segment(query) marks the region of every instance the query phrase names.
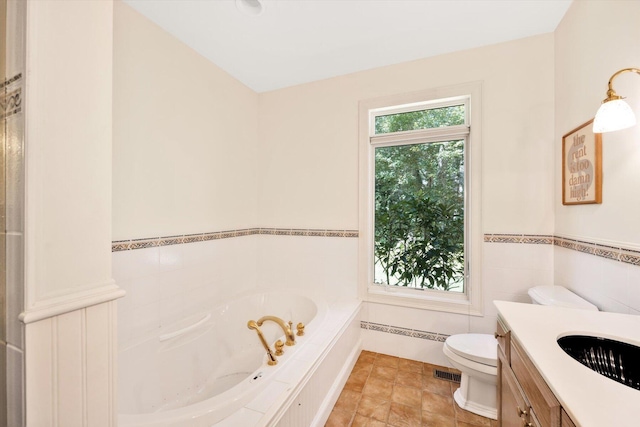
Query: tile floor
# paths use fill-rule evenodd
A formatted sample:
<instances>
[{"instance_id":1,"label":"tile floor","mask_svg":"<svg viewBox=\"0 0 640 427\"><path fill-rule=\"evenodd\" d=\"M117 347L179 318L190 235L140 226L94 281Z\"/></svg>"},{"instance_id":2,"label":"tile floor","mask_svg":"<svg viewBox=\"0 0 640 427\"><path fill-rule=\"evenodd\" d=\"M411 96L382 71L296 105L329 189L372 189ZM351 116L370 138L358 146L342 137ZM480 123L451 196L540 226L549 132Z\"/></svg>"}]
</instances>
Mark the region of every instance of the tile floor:
<instances>
[{"instance_id":1,"label":"tile floor","mask_svg":"<svg viewBox=\"0 0 640 427\"><path fill-rule=\"evenodd\" d=\"M445 368L420 362L367 351L362 351L348 379L344 388L333 409L325 427L483 427L497 427L497 422L460 409L453 400L453 393L460 384L434 378L433 369L450 370Z\"/></svg>"}]
</instances>

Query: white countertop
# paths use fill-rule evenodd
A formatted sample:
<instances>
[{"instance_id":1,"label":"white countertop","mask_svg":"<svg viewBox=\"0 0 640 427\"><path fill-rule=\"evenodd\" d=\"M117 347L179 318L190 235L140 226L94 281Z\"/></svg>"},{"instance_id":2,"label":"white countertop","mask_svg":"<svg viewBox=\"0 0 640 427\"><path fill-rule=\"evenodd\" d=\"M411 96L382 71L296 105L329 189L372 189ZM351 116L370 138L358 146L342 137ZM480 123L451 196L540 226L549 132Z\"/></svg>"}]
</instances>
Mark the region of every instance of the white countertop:
<instances>
[{"instance_id":1,"label":"white countertop","mask_svg":"<svg viewBox=\"0 0 640 427\"><path fill-rule=\"evenodd\" d=\"M576 334L598 336L614 339L640 346L640 316L601 312L500 301L494 301L502 319L515 336L574 422L580 427L637 427L640 423L635 409L640 405L640 390L636 390L596 373L573 359L560 348L556 341L561 336Z\"/></svg>"}]
</instances>

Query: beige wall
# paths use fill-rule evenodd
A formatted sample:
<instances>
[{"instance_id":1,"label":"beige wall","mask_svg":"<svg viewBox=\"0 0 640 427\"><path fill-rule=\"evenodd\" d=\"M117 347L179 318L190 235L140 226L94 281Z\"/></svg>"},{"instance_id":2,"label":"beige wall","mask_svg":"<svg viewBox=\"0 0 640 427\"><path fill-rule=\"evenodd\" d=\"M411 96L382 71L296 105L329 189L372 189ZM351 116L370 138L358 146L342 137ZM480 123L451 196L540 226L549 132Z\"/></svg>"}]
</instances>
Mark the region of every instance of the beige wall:
<instances>
[{"instance_id":1,"label":"beige wall","mask_svg":"<svg viewBox=\"0 0 640 427\"><path fill-rule=\"evenodd\" d=\"M216 231L256 226L256 170L258 95L123 3L116 0L114 11L114 61L113 192L113 240L165 236Z\"/></svg>"},{"instance_id":2,"label":"beige wall","mask_svg":"<svg viewBox=\"0 0 640 427\"><path fill-rule=\"evenodd\" d=\"M548 34L515 41L371 70L266 93L260 95L259 200L259 218L262 226L358 229L358 102L367 99L477 81L483 83L483 159L482 196L484 232L535 233L553 233L553 34Z\"/></svg>"},{"instance_id":3,"label":"beige wall","mask_svg":"<svg viewBox=\"0 0 640 427\"><path fill-rule=\"evenodd\" d=\"M549 34L343 76L261 94L254 93L126 5L116 1L114 21L114 155L113 240L195 233L251 226L338 229L358 229L358 101L474 81L483 82L483 211L485 232L551 233L553 229L552 163L553 117L553 35Z\"/></svg>"},{"instance_id":4,"label":"beige wall","mask_svg":"<svg viewBox=\"0 0 640 427\"><path fill-rule=\"evenodd\" d=\"M575 127L593 118L601 101L606 95L608 78L619 69L630 67L640 67L640 51L637 44L640 39L640 1L574 1L555 33L555 93L556 115L554 151L555 163L555 230L557 234L614 246L640 249L640 230L637 219L640 208L640 199L637 195L637 184L640 180L640 126L602 135L603 153L603 204L593 205L563 206L561 188L561 156L562 136ZM554 283L568 287L605 311L640 315L640 267L567 249L556 247L554 251ZM614 88L621 96L626 96L636 115L640 118L640 76L627 72L615 79Z\"/></svg>"},{"instance_id":5,"label":"beige wall","mask_svg":"<svg viewBox=\"0 0 640 427\"><path fill-rule=\"evenodd\" d=\"M554 154L555 160L555 233L620 243L627 246L640 246L640 228L638 224L638 214L640 207L637 185L640 180L640 126L603 135L603 203L598 205L563 206L561 191L561 163L560 159L562 135L581 124L593 118L601 100L605 98L608 78L617 70L628 67L640 67L640 51L638 43L640 36L640 1L574 1L555 33L555 92L556 114ZM636 116L640 118L640 76L628 73L617 78L613 86L620 95L625 96L634 109Z\"/></svg>"}]
</instances>

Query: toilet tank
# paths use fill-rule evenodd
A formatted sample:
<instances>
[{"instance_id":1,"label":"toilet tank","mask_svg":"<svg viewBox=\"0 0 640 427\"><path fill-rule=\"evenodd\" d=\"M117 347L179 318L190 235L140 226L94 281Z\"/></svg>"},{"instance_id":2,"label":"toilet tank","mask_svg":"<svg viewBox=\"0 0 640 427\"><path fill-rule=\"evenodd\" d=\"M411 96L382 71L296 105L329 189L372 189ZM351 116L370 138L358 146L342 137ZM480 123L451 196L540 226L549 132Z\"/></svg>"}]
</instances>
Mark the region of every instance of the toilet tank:
<instances>
[{"instance_id":1,"label":"toilet tank","mask_svg":"<svg viewBox=\"0 0 640 427\"><path fill-rule=\"evenodd\" d=\"M595 311L599 311L597 307L569 290L561 286L539 286L528 289L528 294L530 297L533 304L583 309Z\"/></svg>"}]
</instances>

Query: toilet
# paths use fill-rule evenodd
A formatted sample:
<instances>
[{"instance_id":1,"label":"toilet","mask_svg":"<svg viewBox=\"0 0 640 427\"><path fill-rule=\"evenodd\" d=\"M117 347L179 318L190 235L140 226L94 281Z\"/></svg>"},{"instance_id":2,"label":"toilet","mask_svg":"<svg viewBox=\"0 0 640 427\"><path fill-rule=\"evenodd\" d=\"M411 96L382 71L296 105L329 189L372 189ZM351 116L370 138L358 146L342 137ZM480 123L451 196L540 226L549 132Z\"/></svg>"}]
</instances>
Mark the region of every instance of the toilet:
<instances>
[{"instance_id":1,"label":"toilet","mask_svg":"<svg viewBox=\"0 0 640 427\"><path fill-rule=\"evenodd\" d=\"M454 399L459 407L487 418L497 419L497 402L496 389L497 367L497 342L494 336L486 334L476 334L470 333L449 336L444 343L443 351L453 366L461 372L461 381L460 386L454 393Z\"/></svg>"},{"instance_id":2,"label":"toilet","mask_svg":"<svg viewBox=\"0 0 640 427\"><path fill-rule=\"evenodd\" d=\"M533 304L572 308L582 309L594 311L598 311L597 307L569 290L561 286L539 286L528 289L528 294Z\"/></svg>"},{"instance_id":3,"label":"toilet","mask_svg":"<svg viewBox=\"0 0 640 427\"><path fill-rule=\"evenodd\" d=\"M449 336L444 343L443 351L453 366L461 372L461 385L454 393L454 399L459 407L487 418L497 419L497 399L496 390L497 368L497 342L493 335L469 333ZM533 304L554 306L598 311L597 307L562 286L539 286L529 289L528 293Z\"/></svg>"}]
</instances>

